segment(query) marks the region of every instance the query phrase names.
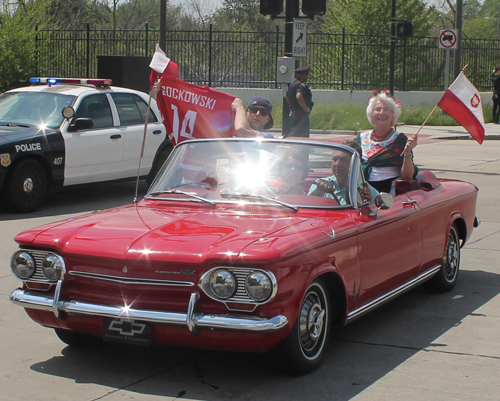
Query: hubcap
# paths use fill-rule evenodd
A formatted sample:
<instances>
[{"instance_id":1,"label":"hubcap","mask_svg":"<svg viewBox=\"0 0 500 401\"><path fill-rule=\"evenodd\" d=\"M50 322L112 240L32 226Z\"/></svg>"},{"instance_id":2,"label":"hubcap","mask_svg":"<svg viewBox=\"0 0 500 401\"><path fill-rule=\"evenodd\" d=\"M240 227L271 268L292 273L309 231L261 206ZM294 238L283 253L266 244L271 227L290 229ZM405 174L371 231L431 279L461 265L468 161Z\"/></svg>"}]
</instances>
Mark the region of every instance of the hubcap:
<instances>
[{"instance_id":1,"label":"hubcap","mask_svg":"<svg viewBox=\"0 0 500 401\"><path fill-rule=\"evenodd\" d=\"M446 255L447 263L446 275L449 279L453 279L459 263L459 256L460 258L458 244L456 241L454 236L450 233Z\"/></svg>"},{"instance_id":2,"label":"hubcap","mask_svg":"<svg viewBox=\"0 0 500 401\"><path fill-rule=\"evenodd\" d=\"M310 351L315 348L323 332L326 312L321 303L321 298L314 292L310 292L303 302L300 317L299 333L302 346L305 351Z\"/></svg>"},{"instance_id":3,"label":"hubcap","mask_svg":"<svg viewBox=\"0 0 500 401\"><path fill-rule=\"evenodd\" d=\"M30 178L26 178L23 184L23 189L25 193L29 193L33 190L34 184L32 179Z\"/></svg>"}]
</instances>

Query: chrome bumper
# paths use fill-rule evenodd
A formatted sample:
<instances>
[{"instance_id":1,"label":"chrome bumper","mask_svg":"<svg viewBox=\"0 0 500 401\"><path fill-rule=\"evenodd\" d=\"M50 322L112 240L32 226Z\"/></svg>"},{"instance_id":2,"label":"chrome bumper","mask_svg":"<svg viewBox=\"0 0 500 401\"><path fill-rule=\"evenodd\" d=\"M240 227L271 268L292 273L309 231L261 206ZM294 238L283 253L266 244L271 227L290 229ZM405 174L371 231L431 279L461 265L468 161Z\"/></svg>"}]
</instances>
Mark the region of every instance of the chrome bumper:
<instances>
[{"instance_id":1,"label":"chrome bumper","mask_svg":"<svg viewBox=\"0 0 500 401\"><path fill-rule=\"evenodd\" d=\"M108 306L76 301L57 301L51 296L35 295L21 289L15 289L10 296L11 302L25 308L41 310L52 312L59 318L65 313L69 315L88 316L93 317L97 316L144 321L159 324L178 326L186 326L192 334L197 335L199 329L208 329L257 333L272 333L282 330L288 323L287 317L280 315L268 319L250 316L234 314L206 315L202 313L195 312L196 303L200 295L196 292L191 294L187 313L181 313L134 309L133 308Z\"/></svg>"}]
</instances>

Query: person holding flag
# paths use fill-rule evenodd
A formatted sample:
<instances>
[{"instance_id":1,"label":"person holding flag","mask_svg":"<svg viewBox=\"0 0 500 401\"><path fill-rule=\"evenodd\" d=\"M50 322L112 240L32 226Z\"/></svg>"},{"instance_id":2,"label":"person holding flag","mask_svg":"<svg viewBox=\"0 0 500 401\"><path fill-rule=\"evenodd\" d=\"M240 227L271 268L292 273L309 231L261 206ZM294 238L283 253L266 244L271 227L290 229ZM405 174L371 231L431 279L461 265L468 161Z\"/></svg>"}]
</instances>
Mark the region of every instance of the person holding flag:
<instances>
[{"instance_id":1,"label":"person holding flag","mask_svg":"<svg viewBox=\"0 0 500 401\"><path fill-rule=\"evenodd\" d=\"M356 139L361 144L362 152L362 162L365 178L377 191L395 194L394 183L395 179L414 179L419 169L413 164L413 149L417 146L418 136L414 136L410 139L395 129L396 123L401 113L401 104L388 95L390 91L386 90L381 94L374 90L374 95L370 97L366 112L369 122L374 126L373 130L360 133Z\"/></svg>"},{"instance_id":2,"label":"person holding flag","mask_svg":"<svg viewBox=\"0 0 500 401\"><path fill-rule=\"evenodd\" d=\"M235 98L232 104L232 107L235 112L234 126L236 136L243 137L256 137L260 136L270 138L274 138L274 135L263 131L273 127L273 119L271 114L272 110L272 105L268 99L261 97L254 97L249 102L245 111L242 100L239 98Z\"/></svg>"}]
</instances>

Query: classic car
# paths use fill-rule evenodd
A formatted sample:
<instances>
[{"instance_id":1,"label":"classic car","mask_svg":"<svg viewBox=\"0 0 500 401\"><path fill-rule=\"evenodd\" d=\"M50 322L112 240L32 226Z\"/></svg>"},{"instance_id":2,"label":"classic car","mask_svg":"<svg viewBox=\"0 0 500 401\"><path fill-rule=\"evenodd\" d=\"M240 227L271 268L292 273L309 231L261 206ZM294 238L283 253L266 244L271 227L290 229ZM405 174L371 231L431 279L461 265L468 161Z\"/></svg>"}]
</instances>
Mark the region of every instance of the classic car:
<instances>
[{"instance_id":1,"label":"classic car","mask_svg":"<svg viewBox=\"0 0 500 401\"><path fill-rule=\"evenodd\" d=\"M12 211L25 213L35 211L46 198L46 194L66 186L135 178L140 167L139 175L153 179L172 147L155 100L151 101L148 113L148 94L134 90L110 85L112 80L77 78L38 78L30 79L32 85L11 90L0 95L0 197L5 207ZM140 164L141 144L146 134L146 139ZM148 118L147 133L143 132Z\"/></svg>"},{"instance_id":2,"label":"classic car","mask_svg":"<svg viewBox=\"0 0 500 401\"><path fill-rule=\"evenodd\" d=\"M368 196L362 190L365 184L358 153L342 143L311 140L236 139L191 139L176 146L144 197L133 204L52 223L20 233L14 238L20 245L11 260L11 269L23 286L10 293L11 302L22 307L35 322L53 329L62 341L72 346L88 345L100 339L146 345L154 343L213 349L260 352L272 350L282 356L286 368L295 373L305 373L317 367L324 356L333 323L346 324L419 284L434 292L451 290L457 281L460 263L460 250L480 221L475 216L477 189L472 183L438 178L431 171L421 171L415 180L397 181L395 197L384 193ZM335 189L319 195L313 189L320 178L335 182ZM347 161L343 170L335 164L339 154Z\"/></svg>"}]
</instances>

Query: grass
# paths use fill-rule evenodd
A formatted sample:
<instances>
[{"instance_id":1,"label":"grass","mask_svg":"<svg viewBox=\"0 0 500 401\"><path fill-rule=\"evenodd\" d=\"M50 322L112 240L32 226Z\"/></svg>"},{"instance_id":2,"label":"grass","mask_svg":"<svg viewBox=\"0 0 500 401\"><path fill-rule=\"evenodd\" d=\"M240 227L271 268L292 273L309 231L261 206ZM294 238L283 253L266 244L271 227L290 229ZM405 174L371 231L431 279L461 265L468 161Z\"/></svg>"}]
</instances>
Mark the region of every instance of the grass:
<instances>
[{"instance_id":1,"label":"grass","mask_svg":"<svg viewBox=\"0 0 500 401\"><path fill-rule=\"evenodd\" d=\"M366 114L366 106L349 103L341 103L339 104L322 104L315 106L311 115L310 125L311 129L324 130L350 130L355 131L364 130L372 128L367 119ZM433 107L421 106L411 106L403 109L402 113L398 121L399 124L403 123L409 125L421 125L432 111ZM430 126L458 126L459 124L452 118L443 112L441 109L437 108L426 124ZM282 124L282 104L274 103L273 108L274 128L281 128ZM491 111L491 106L484 106L485 123L492 122Z\"/></svg>"}]
</instances>

